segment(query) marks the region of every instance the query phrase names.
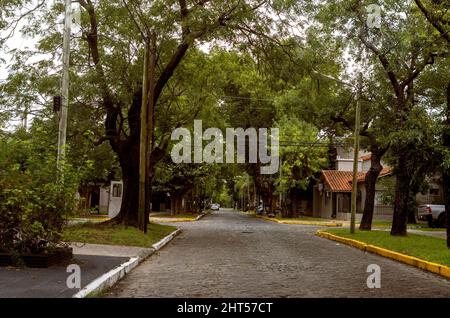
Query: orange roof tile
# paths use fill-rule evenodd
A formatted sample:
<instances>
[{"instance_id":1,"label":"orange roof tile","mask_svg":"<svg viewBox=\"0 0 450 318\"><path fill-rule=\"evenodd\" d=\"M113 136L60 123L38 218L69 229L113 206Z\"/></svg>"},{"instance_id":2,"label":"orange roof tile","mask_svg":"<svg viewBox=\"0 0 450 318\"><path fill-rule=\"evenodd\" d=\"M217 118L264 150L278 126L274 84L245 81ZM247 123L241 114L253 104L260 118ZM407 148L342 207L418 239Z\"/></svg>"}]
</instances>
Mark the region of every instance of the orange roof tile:
<instances>
[{"instance_id":1,"label":"orange roof tile","mask_svg":"<svg viewBox=\"0 0 450 318\"><path fill-rule=\"evenodd\" d=\"M390 167L386 167L385 169L384 167L380 173L379 177L382 177L388 175L392 173L392 169ZM357 182L364 182L366 173L364 173L364 175L360 177L359 176Z\"/></svg>"},{"instance_id":2,"label":"orange roof tile","mask_svg":"<svg viewBox=\"0 0 450 318\"><path fill-rule=\"evenodd\" d=\"M327 184L331 189L332 192L352 192L352 186L351 184L353 176L353 171L325 170L322 173ZM358 178L365 176L365 172L358 172Z\"/></svg>"},{"instance_id":3,"label":"orange roof tile","mask_svg":"<svg viewBox=\"0 0 450 318\"><path fill-rule=\"evenodd\" d=\"M353 171L325 170L321 172L324 177L325 182L330 188L332 192L352 192L352 187ZM383 177L392 173L392 169L388 167L382 170L379 177ZM366 174L366 172L358 172L357 178L357 182L364 182Z\"/></svg>"}]
</instances>

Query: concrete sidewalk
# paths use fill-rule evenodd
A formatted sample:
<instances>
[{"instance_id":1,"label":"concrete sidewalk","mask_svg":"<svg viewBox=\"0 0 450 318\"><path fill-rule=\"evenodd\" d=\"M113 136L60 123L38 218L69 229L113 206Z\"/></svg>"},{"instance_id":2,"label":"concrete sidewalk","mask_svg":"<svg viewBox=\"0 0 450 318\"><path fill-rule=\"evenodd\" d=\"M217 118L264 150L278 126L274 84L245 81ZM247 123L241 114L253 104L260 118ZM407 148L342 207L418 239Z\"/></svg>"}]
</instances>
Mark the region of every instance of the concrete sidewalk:
<instances>
[{"instance_id":1,"label":"concrete sidewalk","mask_svg":"<svg viewBox=\"0 0 450 318\"><path fill-rule=\"evenodd\" d=\"M128 246L113 245L95 244L90 244L74 242L69 245L73 248L73 253L77 255L95 255L99 256L120 257L124 257L128 258L135 257L141 257L147 255L153 251L153 248L147 248Z\"/></svg>"},{"instance_id":2,"label":"concrete sidewalk","mask_svg":"<svg viewBox=\"0 0 450 318\"><path fill-rule=\"evenodd\" d=\"M81 289L97 278L115 268L128 261L131 257L135 257L147 255L154 250L151 248L145 248L94 244L72 243L71 246L74 252L74 256L72 260L67 263L54 266L46 269L16 268L9 267L5 268L0 267L0 298L70 298L80 290L76 289L69 289L66 284L67 279L71 273L67 273L67 266L71 264L78 264L81 269Z\"/></svg>"},{"instance_id":3,"label":"concrete sidewalk","mask_svg":"<svg viewBox=\"0 0 450 318\"><path fill-rule=\"evenodd\" d=\"M446 239L446 231L425 231L413 229L408 229L408 233L410 233L422 235Z\"/></svg>"},{"instance_id":4,"label":"concrete sidewalk","mask_svg":"<svg viewBox=\"0 0 450 318\"><path fill-rule=\"evenodd\" d=\"M408 227L407 232L408 233L420 235L434 237L444 239L446 239L446 232L444 231L425 231L414 229L409 229ZM391 229L379 228L374 227L373 230L378 231L382 231L389 232L390 230Z\"/></svg>"}]
</instances>

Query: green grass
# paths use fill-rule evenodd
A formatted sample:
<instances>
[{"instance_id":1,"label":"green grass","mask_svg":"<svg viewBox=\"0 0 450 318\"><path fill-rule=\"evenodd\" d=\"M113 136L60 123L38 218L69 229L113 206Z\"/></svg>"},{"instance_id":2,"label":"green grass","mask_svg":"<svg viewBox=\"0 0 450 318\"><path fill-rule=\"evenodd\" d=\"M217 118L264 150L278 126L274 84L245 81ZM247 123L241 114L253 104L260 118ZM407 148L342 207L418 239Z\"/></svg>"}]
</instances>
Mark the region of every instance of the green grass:
<instances>
[{"instance_id":1,"label":"green grass","mask_svg":"<svg viewBox=\"0 0 450 318\"><path fill-rule=\"evenodd\" d=\"M373 245L394 251L412 256L429 261L445 265L450 267L450 250L447 248L445 239L415 234L410 234L406 237L397 237L391 236L389 232L385 231L358 231L354 234L350 234L348 229L328 229L327 232L344 237L364 242L368 244Z\"/></svg>"},{"instance_id":2,"label":"green grass","mask_svg":"<svg viewBox=\"0 0 450 318\"><path fill-rule=\"evenodd\" d=\"M374 227L383 228L391 228L392 224L392 222L390 221L375 220L372 222L372 226Z\"/></svg>"},{"instance_id":3,"label":"green grass","mask_svg":"<svg viewBox=\"0 0 450 318\"><path fill-rule=\"evenodd\" d=\"M66 228L63 234L63 240L70 242L79 242L97 244L118 245L144 247L149 247L171 233L176 230L176 227L152 223L149 225L147 234L145 234L133 227L126 227L123 225L110 225L90 223L77 225Z\"/></svg>"}]
</instances>

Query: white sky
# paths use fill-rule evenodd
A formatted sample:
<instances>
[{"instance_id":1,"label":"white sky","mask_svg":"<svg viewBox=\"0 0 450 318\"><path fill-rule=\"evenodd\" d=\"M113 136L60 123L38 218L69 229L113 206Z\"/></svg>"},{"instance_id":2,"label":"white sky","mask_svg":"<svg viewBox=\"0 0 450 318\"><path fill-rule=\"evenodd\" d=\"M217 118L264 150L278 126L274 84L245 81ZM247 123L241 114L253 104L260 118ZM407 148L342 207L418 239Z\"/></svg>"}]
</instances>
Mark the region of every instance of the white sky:
<instances>
[{"instance_id":1,"label":"white sky","mask_svg":"<svg viewBox=\"0 0 450 318\"><path fill-rule=\"evenodd\" d=\"M18 25L17 30L12 38L8 40L6 44L6 48L1 48L0 51L0 57L4 59L6 63L0 62L0 82L8 77L8 67L11 63L11 57L7 54L1 51L5 51L15 49L20 49L33 48L37 43L39 39L33 38L25 37L21 34L20 30L26 22L26 18ZM350 62L352 61L347 61L347 74L352 74L356 66ZM35 62L44 57L38 55L31 58L28 62ZM202 50L208 51L210 44L206 43L200 46ZM292 29L291 32L295 35L301 35L301 29ZM0 37L4 37L8 34L9 30L6 32L0 32ZM34 0L34 1L30 6L37 3L38 0ZM345 55L345 58L349 58L348 51ZM49 0L47 5L50 5L53 0ZM76 29L75 24L72 28ZM306 21L302 21L307 24Z\"/></svg>"},{"instance_id":2,"label":"white sky","mask_svg":"<svg viewBox=\"0 0 450 318\"><path fill-rule=\"evenodd\" d=\"M32 47L36 44L36 40L31 39L29 38L25 38L17 32L7 43L7 47L9 50L16 49L24 49L28 47ZM11 57L7 54L0 52L0 57L5 59L6 61L5 63L1 63L0 66L0 79L6 79L8 72L7 70L8 66L11 62ZM0 31L0 36L4 36L3 35Z\"/></svg>"}]
</instances>

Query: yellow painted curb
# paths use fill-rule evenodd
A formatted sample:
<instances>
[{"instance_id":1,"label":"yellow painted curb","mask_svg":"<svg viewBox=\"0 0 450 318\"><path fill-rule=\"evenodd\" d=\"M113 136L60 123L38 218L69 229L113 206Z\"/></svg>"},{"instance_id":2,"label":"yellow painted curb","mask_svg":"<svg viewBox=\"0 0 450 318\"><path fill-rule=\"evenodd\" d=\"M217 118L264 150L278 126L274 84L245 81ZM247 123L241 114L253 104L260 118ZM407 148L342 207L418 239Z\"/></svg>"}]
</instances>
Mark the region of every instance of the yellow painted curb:
<instances>
[{"instance_id":1,"label":"yellow painted curb","mask_svg":"<svg viewBox=\"0 0 450 318\"><path fill-rule=\"evenodd\" d=\"M165 223L182 222L191 222L196 220L197 219L187 218L156 218L150 217L150 221L155 222Z\"/></svg>"},{"instance_id":2,"label":"yellow painted curb","mask_svg":"<svg viewBox=\"0 0 450 318\"><path fill-rule=\"evenodd\" d=\"M450 267L420 259L415 257L393 251L376 246L367 244L363 242L338 236L327 232L321 231L317 231L316 236L339 242L348 245L358 248L362 250L388 258L393 260L413 266L421 269L426 271L434 273L450 279Z\"/></svg>"},{"instance_id":3,"label":"yellow painted curb","mask_svg":"<svg viewBox=\"0 0 450 318\"><path fill-rule=\"evenodd\" d=\"M281 224L298 225L308 225L315 226L336 227L341 227L342 223L321 222L319 221L311 221L291 220L280 220L276 218L270 218L265 216L255 215L254 214L255 217L269 221Z\"/></svg>"},{"instance_id":4,"label":"yellow painted curb","mask_svg":"<svg viewBox=\"0 0 450 318\"><path fill-rule=\"evenodd\" d=\"M319 221L310 221L290 220L278 220L279 223L285 224L289 224L308 225L320 226L333 227L341 227L342 223L321 222Z\"/></svg>"},{"instance_id":5,"label":"yellow painted curb","mask_svg":"<svg viewBox=\"0 0 450 318\"><path fill-rule=\"evenodd\" d=\"M274 218L271 218L263 216L256 215L254 215L258 218L269 221L277 223L280 223L278 219Z\"/></svg>"}]
</instances>

